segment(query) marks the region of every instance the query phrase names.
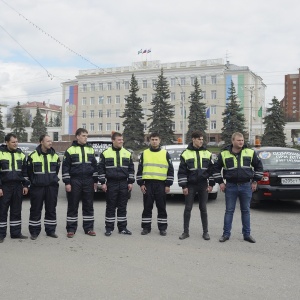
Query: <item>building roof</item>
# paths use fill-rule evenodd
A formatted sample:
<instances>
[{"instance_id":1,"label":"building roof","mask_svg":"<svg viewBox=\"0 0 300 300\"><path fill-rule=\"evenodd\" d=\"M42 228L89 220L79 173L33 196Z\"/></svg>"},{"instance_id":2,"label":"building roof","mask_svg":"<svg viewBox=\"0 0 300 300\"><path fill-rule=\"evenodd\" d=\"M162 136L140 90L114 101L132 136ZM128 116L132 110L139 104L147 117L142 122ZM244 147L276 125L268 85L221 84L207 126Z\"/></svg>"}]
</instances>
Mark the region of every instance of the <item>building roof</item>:
<instances>
[{"instance_id":1,"label":"building roof","mask_svg":"<svg viewBox=\"0 0 300 300\"><path fill-rule=\"evenodd\" d=\"M35 102L28 102L25 104L20 105L21 108L36 108L36 107L49 110L60 111L62 110L62 107L58 105L46 103L45 101L41 102L33 101Z\"/></svg>"}]
</instances>

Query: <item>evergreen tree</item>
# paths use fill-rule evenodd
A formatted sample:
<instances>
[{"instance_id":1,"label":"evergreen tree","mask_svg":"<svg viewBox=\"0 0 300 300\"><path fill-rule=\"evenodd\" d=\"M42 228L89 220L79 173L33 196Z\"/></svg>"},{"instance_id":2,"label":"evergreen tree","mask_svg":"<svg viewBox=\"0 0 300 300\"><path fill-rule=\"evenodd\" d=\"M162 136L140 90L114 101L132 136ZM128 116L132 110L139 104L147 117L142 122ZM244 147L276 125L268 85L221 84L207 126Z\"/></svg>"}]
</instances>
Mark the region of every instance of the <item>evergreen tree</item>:
<instances>
[{"instance_id":1,"label":"evergreen tree","mask_svg":"<svg viewBox=\"0 0 300 300\"><path fill-rule=\"evenodd\" d=\"M13 122L11 126L12 131L17 137L19 142L27 142L27 134L25 130L25 123L24 116L22 112L22 110L20 106L20 102L18 102L16 107L14 108L13 115Z\"/></svg>"},{"instance_id":2,"label":"evergreen tree","mask_svg":"<svg viewBox=\"0 0 300 300\"><path fill-rule=\"evenodd\" d=\"M132 75L130 86L129 95L126 99L124 114L119 117L124 118L123 124L124 128L123 136L124 138L124 143L125 147L135 150L139 149L143 146L144 142L144 127L142 123L143 115L141 103L142 103L142 99L136 95L139 90L138 83L133 73Z\"/></svg>"},{"instance_id":3,"label":"evergreen tree","mask_svg":"<svg viewBox=\"0 0 300 300\"><path fill-rule=\"evenodd\" d=\"M153 90L157 93L151 103L152 107L150 110L153 114L149 116L148 120L152 120L148 127L150 133L159 133L163 144L172 144L174 139L174 132L172 128L173 119L174 115L174 106L171 105L168 100L170 97L170 93L169 86L167 80L163 75L163 69L161 69L161 73L158 77L155 89Z\"/></svg>"},{"instance_id":4,"label":"evergreen tree","mask_svg":"<svg viewBox=\"0 0 300 300\"><path fill-rule=\"evenodd\" d=\"M0 144L4 142L5 132L4 133L3 118L1 108L0 109Z\"/></svg>"},{"instance_id":5,"label":"evergreen tree","mask_svg":"<svg viewBox=\"0 0 300 300\"><path fill-rule=\"evenodd\" d=\"M54 122L54 126L57 127L63 126L62 125L62 114L60 111L55 118Z\"/></svg>"},{"instance_id":6,"label":"evergreen tree","mask_svg":"<svg viewBox=\"0 0 300 300\"><path fill-rule=\"evenodd\" d=\"M231 144L231 137L234 132L239 132L243 134L244 136L245 142L247 138L245 127L245 118L243 113L242 112L243 109L240 106L237 100L237 96L234 85L233 81L231 81L231 85L228 90L229 94L229 95L227 99L229 101L223 113L221 114L224 116L222 120L223 120L223 126L221 136L222 140L225 141L225 145L227 144Z\"/></svg>"},{"instance_id":7,"label":"evergreen tree","mask_svg":"<svg viewBox=\"0 0 300 300\"><path fill-rule=\"evenodd\" d=\"M196 77L194 84L194 91L192 91L189 97L191 99L189 100L190 106L190 110L188 118L189 119L188 126L188 130L186 136L186 141L188 144L191 140L192 132L198 130L199 130L203 133L204 137L206 140L206 136L205 132L207 129L206 108L206 107L205 103L201 102L201 99L203 99L202 94L201 96L202 91L200 87L199 83Z\"/></svg>"},{"instance_id":8,"label":"evergreen tree","mask_svg":"<svg viewBox=\"0 0 300 300\"><path fill-rule=\"evenodd\" d=\"M284 147L286 146L285 141L284 126L285 128L284 113L281 107L280 108L280 103L276 97L275 96L272 100L271 106L266 110L266 115L264 118L263 124L265 125L265 130L261 142L262 146L275 146Z\"/></svg>"},{"instance_id":9,"label":"evergreen tree","mask_svg":"<svg viewBox=\"0 0 300 300\"><path fill-rule=\"evenodd\" d=\"M49 127L53 127L54 125L53 117L51 115L50 120L48 126Z\"/></svg>"},{"instance_id":10,"label":"evergreen tree","mask_svg":"<svg viewBox=\"0 0 300 300\"><path fill-rule=\"evenodd\" d=\"M31 142L37 142L39 141L39 137L44 134L47 134L47 130L46 126L44 122L44 119L38 107L37 106L36 115L33 119L32 125L31 126L33 129L32 137L31 138Z\"/></svg>"}]
</instances>

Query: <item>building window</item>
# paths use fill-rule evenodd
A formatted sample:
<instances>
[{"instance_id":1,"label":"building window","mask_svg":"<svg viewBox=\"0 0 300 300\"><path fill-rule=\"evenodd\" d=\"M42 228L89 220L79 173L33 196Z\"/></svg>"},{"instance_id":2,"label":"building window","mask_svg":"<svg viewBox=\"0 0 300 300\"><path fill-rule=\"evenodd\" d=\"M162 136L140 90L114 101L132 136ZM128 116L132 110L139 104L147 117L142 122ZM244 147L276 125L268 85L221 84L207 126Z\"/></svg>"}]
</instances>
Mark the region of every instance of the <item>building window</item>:
<instances>
[{"instance_id":1,"label":"building window","mask_svg":"<svg viewBox=\"0 0 300 300\"><path fill-rule=\"evenodd\" d=\"M107 123L106 126L106 131L111 131L111 123Z\"/></svg>"},{"instance_id":2,"label":"building window","mask_svg":"<svg viewBox=\"0 0 300 300\"><path fill-rule=\"evenodd\" d=\"M98 100L98 104L103 104L103 99L104 97L103 96L99 96Z\"/></svg>"},{"instance_id":3,"label":"building window","mask_svg":"<svg viewBox=\"0 0 300 300\"><path fill-rule=\"evenodd\" d=\"M91 110L90 113L90 118L94 118L94 110Z\"/></svg>"},{"instance_id":4,"label":"building window","mask_svg":"<svg viewBox=\"0 0 300 300\"><path fill-rule=\"evenodd\" d=\"M172 122L172 130L175 131L175 122Z\"/></svg>"},{"instance_id":5,"label":"building window","mask_svg":"<svg viewBox=\"0 0 300 300\"><path fill-rule=\"evenodd\" d=\"M91 83L91 91L95 91L95 83Z\"/></svg>"},{"instance_id":6,"label":"building window","mask_svg":"<svg viewBox=\"0 0 300 300\"><path fill-rule=\"evenodd\" d=\"M174 86L176 85L176 78L171 78L171 84L169 85Z\"/></svg>"},{"instance_id":7,"label":"building window","mask_svg":"<svg viewBox=\"0 0 300 300\"><path fill-rule=\"evenodd\" d=\"M129 89L129 81L125 81L124 83L125 85L125 89Z\"/></svg>"},{"instance_id":8,"label":"building window","mask_svg":"<svg viewBox=\"0 0 300 300\"><path fill-rule=\"evenodd\" d=\"M127 99L129 96L130 95L125 95L124 98L124 103L126 104L127 103Z\"/></svg>"},{"instance_id":9,"label":"building window","mask_svg":"<svg viewBox=\"0 0 300 300\"><path fill-rule=\"evenodd\" d=\"M102 132L101 131L103 130L103 127L102 123L98 123L98 131Z\"/></svg>"},{"instance_id":10,"label":"building window","mask_svg":"<svg viewBox=\"0 0 300 300\"><path fill-rule=\"evenodd\" d=\"M90 97L90 105L94 105L95 103L95 98L94 97Z\"/></svg>"},{"instance_id":11,"label":"building window","mask_svg":"<svg viewBox=\"0 0 300 300\"><path fill-rule=\"evenodd\" d=\"M112 88L111 82L108 82L107 85L107 90L111 90Z\"/></svg>"},{"instance_id":12,"label":"building window","mask_svg":"<svg viewBox=\"0 0 300 300\"><path fill-rule=\"evenodd\" d=\"M180 83L181 85L185 85L186 83L185 77L181 77L180 79Z\"/></svg>"},{"instance_id":13,"label":"building window","mask_svg":"<svg viewBox=\"0 0 300 300\"><path fill-rule=\"evenodd\" d=\"M211 106L210 109L210 113L211 115L215 115L216 113L216 106Z\"/></svg>"},{"instance_id":14,"label":"building window","mask_svg":"<svg viewBox=\"0 0 300 300\"><path fill-rule=\"evenodd\" d=\"M296 84L296 81L293 81L293 84Z\"/></svg>"},{"instance_id":15,"label":"building window","mask_svg":"<svg viewBox=\"0 0 300 300\"><path fill-rule=\"evenodd\" d=\"M147 80L143 80L142 82L143 86L143 88L147 88Z\"/></svg>"},{"instance_id":16,"label":"building window","mask_svg":"<svg viewBox=\"0 0 300 300\"><path fill-rule=\"evenodd\" d=\"M116 131L120 131L120 123L116 123L115 125L115 129Z\"/></svg>"},{"instance_id":17,"label":"building window","mask_svg":"<svg viewBox=\"0 0 300 300\"><path fill-rule=\"evenodd\" d=\"M120 97L118 94L115 99L115 103L118 104L120 104Z\"/></svg>"},{"instance_id":18,"label":"building window","mask_svg":"<svg viewBox=\"0 0 300 300\"><path fill-rule=\"evenodd\" d=\"M212 130L216 129L216 121L211 121L210 124L210 129Z\"/></svg>"},{"instance_id":19,"label":"building window","mask_svg":"<svg viewBox=\"0 0 300 300\"><path fill-rule=\"evenodd\" d=\"M116 90L120 90L120 82L116 82Z\"/></svg>"},{"instance_id":20,"label":"building window","mask_svg":"<svg viewBox=\"0 0 300 300\"><path fill-rule=\"evenodd\" d=\"M205 85L206 83L206 76L201 76L201 85Z\"/></svg>"},{"instance_id":21,"label":"building window","mask_svg":"<svg viewBox=\"0 0 300 300\"><path fill-rule=\"evenodd\" d=\"M86 129L86 123L82 123L82 128Z\"/></svg>"},{"instance_id":22,"label":"building window","mask_svg":"<svg viewBox=\"0 0 300 300\"><path fill-rule=\"evenodd\" d=\"M94 131L94 123L91 123L90 126L90 131Z\"/></svg>"},{"instance_id":23,"label":"building window","mask_svg":"<svg viewBox=\"0 0 300 300\"><path fill-rule=\"evenodd\" d=\"M103 83L99 83L99 90L103 90Z\"/></svg>"},{"instance_id":24,"label":"building window","mask_svg":"<svg viewBox=\"0 0 300 300\"><path fill-rule=\"evenodd\" d=\"M217 91L216 90L212 90L211 93L211 99L217 99Z\"/></svg>"},{"instance_id":25,"label":"building window","mask_svg":"<svg viewBox=\"0 0 300 300\"><path fill-rule=\"evenodd\" d=\"M98 110L98 117L101 118L103 117L103 111L102 110Z\"/></svg>"},{"instance_id":26,"label":"building window","mask_svg":"<svg viewBox=\"0 0 300 300\"><path fill-rule=\"evenodd\" d=\"M107 96L107 104L111 104L111 96Z\"/></svg>"},{"instance_id":27,"label":"building window","mask_svg":"<svg viewBox=\"0 0 300 300\"><path fill-rule=\"evenodd\" d=\"M143 94L142 97L143 102L146 103L147 101L147 94Z\"/></svg>"},{"instance_id":28,"label":"building window","mask_svg":"<svg viewBox=\"0 0 300 300\"><path fill-rule=\"evenodd\" d=\"M296 89L296 86L294 84L293 89Z\"/></svg>"},{"instance_id":29,"label":"building window","mask_svg":"<svg viewBox=\"0 0 300 300\"><path fill-rule=\"evenodd\" d=\"M194 85L195 83L195 77L191 77L191 85Z\"/></svg>"},{"instance_id":30,"label":"building window","mask_svg":"<svg viewBox=\"0 0 300 300\"><path fill-rule=\"evenodd\" d=\"M53 141L58 141L58 136L59 138L58 133L58 132L53 132Z\"/></svg>"},{"instance_id":31,"label":"building window","mask_svg":"<svg viewBox=\"0 0 300 300\"><path fill-rule=\"evenodd\" d=\"M116 116L116 117L120 117L120 109L116 109L116 114L115 112Z\"/></svg>"},{"instance_id":32,"label":"building window","mask_svg":"<svg viewBox=\"0 0 300 300\"><path fill-rule=\"evenodd\" d=\"M143 124L142 122L144 129L145 132L147 129L147 123L145 121Z\"/></svg>"},{"instance_id":33,"label":"building window","mask_svg":"<svg viewBox=\"0 0 300 300\"><path fill-rule=\"evenodd\" d=\"M201 94L202 98L205 99L206 99L206 91L202 91Z\"/></svg>"},{"instance_id":34,"label":"building window","mask_svg":"<svg viewBox=\"0 0 300 300\"><path fill-rule=\"evenodd\" d=\"M83 110L82 113L82 118L86 118L86 110Z\"/></svg>"},{"instance_id":35,"label":"building window","mask_svg":"<svg viewBox=\"0 0 300 300\"><path fill-rule=\"evenodd\" d=\"M86 97L83 97L82 100L82 105L86 105Z\"/></svg>"},{"instance_id":36,"label":"building window","mask_svg":"<svg viewBox=\"0 0 300 300\"><path fill-rule=\"evenodd\" d=\"M111 117L111 109L108 109L107 112L107 118Z\"/></svg>"},{"instance_id":37,"label":"building window","mask_svg":"<svg viewBox=\"0 0 300 300\"><path fill-rule=\"evenodd\" d=\"M215 76L211 76L211 84L216 84L217 82L216 76L214 75Z\"/></svg>"},{"instance_id":38,"label":"building window","mask_svg":"<svg viewBox=\"0 0 300 300\"><path fill-rule=\"evenodd\" d=\"M83 84L83 92L86 92L87 90L87 84Z\"/></svg>"},{"instance_id":39,"label":"building window","mask_svg":"<svg viewBox=\"0 0 300 300\"><path fill-rule=\"evenodd\" d=\"M170 95L171 101L175 101L176 100L176 96L175 92L172 92Z\"/></svg>"},{"instance_id":40,"label":"building window","mask_svg":"<svg viewBox=\"0 0 300 300\"><path fill-rule=\"evenodd\" d=\"M181 101L184 101L185 99L185 92L182 92L180 93L181 97L180 96Z\"/></svg>"},{"instance_id":41,"label":"building window","mask_svg":"<svg viewBox=\"0 0 300 300\"><path fill-rule=\"evenodd\" d=\"M156 88L157 81L155 80L157 79L153 79L152 82L152 88Z\"/></svg>"}]
</instances>

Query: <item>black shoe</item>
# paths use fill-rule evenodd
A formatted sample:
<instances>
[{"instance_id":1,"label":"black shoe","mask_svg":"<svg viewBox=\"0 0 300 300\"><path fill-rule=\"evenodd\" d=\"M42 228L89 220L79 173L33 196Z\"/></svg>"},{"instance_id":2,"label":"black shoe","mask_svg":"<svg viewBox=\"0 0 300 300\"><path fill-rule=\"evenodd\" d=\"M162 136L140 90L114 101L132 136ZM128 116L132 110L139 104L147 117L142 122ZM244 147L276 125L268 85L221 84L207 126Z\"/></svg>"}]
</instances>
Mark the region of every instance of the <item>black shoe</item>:
<instances>
[{"instance_id":1,"label":"black shoe","mask_svg":"<svg viewBox=\"0 0 300 300\"><path fill-rule=\"evenodd\" d=\"M248 237L244 237L244 240L249 242L252 243L256 243L256 241L250 234Z\"/></svg>"},{"instance_id":2,"label":"black shoe","mask_svg":"<svg viewBox=\"0 0 300 300\"><path fill-rule=\"evenodd\" d=\"M58 238L58 235L54 232L50 233L47 233L47 236L54 238Z\"/></svg>"},{"instance_id":3,"label":"black shoe","mask_svg":"<svg viewBox=\"0 0 300 300\"><path fill-rule=\"evenodd\" d=\"M204 240L210 240L210 237L208 233L206 231L205 234L204 232L202 236Z\"/></svg>"},{"instance_id":4,"label":"black shoe","mask_svg":"<svg viewBox=\"0 0 300 300\"><path fill-rule=\"evenodd\" d=\"M223 235L219 240L219 242L224 242L228 240L230 239L228 238L230 237L226 236Z\"/></svg>"},{"instance_id":5,"label":"black shoe","mask_svg":"<svg viewBox=\"0 0 300 300\"><path fill-rule=\"evenodd\" d=\"M31 235L30 239L32 240L36 240L38 236L36 235Z\"/></svg>"},{"instance_id":6,"label":"black shoe","mask_svg":"<svg viewBox=\"0 0 300 300\"><path fill-rule=\"evenodd\" d=\"M166 230L160 230L160 235L162 236L166 236L167 234Z\"/></svg>"},{"instance_id":7,"label":"black shoe","mask_svg":"<svg viewBox=\"0 0 300 300\"><path fill-rule=\"evenodd\" d=\"M12 239L28 239L28 236L25 236L21 234L15 236L11 236Z\"/></svg>"},{"instance_id":8,"label":"black shoe","mask_svg":"<svg viewBox=\"0 0 300 300\"><path fill-rule=\"evenodd\" d=\"M141 235L146 235L151 232L151 230L144 228L141 233Z\"/></svg>"},{"instance_id":9,"label":"black shoe","mask_svg":"<svg viewBox=\"0 0 300 300\"><path fill-rule=\"evenodd\" d=\"M111 236L112 232L111 230L106 230L105 235L106 236L108 237Z\"/></svg>"},{"instance_id":10,"label":"black shoe","mask_svg":"<svg viewBox=\"0 0 300 300\"><path fill-rule=\"evenodd\" d=\"M4 238L0 238L0 243L3 243L4 242Z\"/></svg>"},{"instance_id":11,"label":"black shoe","mask_svg":"<svg viewBox=\"0 0 300 300\"><path fill-rule=\"evenodd\" d=\"M119 230L119 234L130 235L132 235L132 232L126 228L124 229L120 231Z\"/></svg>"},{"instance_id":12,"label":"black shoe","mask_svg":"<svg viewBox=\"0 0 300 300\"><path fill-rule=\"evenodd\" d=\"M185 239L189 237L189 233L183 232L185 233L181 233L183 234L178 238L181 240Z\"/></svg>"}]
</instances>

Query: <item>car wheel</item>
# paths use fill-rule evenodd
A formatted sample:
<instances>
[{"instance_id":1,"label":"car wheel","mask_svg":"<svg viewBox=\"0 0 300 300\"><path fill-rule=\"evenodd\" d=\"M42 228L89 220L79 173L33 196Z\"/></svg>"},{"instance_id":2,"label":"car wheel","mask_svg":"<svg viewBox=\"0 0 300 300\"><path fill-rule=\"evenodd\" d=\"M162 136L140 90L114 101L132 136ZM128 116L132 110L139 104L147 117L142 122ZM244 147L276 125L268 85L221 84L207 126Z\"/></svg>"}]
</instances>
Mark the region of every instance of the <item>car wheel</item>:
<instances>
[{"instance_id":1,"label":"car wheel","mask_svg":"<svg viewBox=\"0 0 300 300\"><path fill-rule=\"evenodd\" d=\"M209 193L208 195L208 199L211 200L216 200L217 198L218 193L217 192L215 193Z\"/></svg>"}]
</instances>

